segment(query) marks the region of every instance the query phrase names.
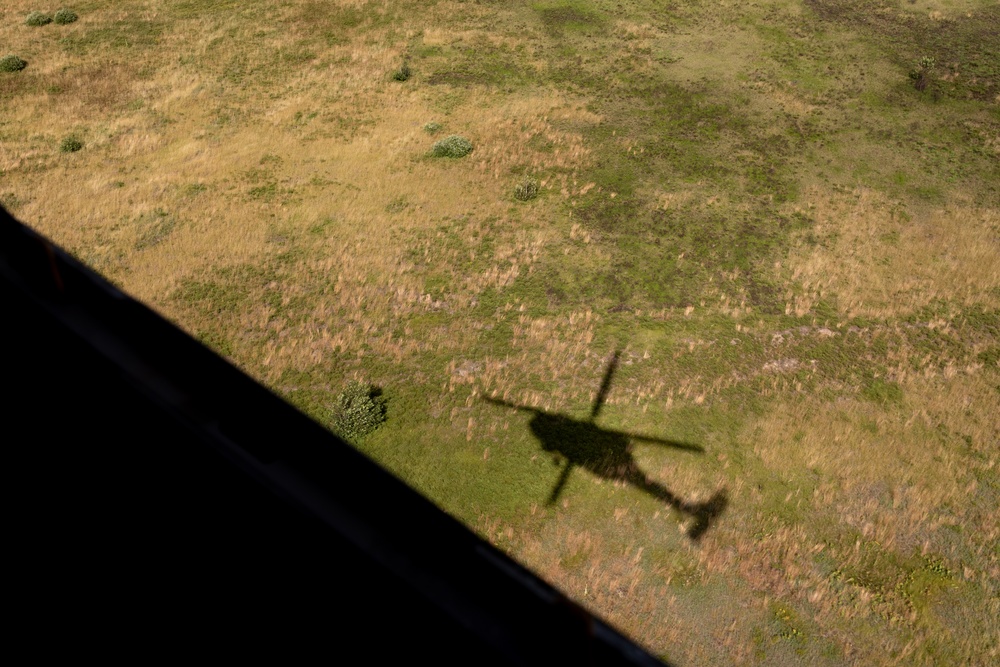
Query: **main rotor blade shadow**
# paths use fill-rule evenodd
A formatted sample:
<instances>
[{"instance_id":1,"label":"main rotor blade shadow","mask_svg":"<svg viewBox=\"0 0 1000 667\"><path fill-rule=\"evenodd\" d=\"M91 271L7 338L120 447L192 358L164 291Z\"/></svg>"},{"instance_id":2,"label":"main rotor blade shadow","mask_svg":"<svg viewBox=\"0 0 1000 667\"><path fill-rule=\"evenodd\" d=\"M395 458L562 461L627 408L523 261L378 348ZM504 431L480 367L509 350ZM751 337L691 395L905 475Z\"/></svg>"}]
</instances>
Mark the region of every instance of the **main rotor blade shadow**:
<instances>
[{"instance_id":1,"label":"main rotor blade shadow","mask_svg":"<svg viewBox=\"0 0 1000 667\"><path fill-rule=\"evenodd\" d=\"M640 442L665 446L678 449L704 454L705 450L702 446L684 442L659 438L637 434L622 432L623 435L635 441Z\"/></svg>"},{"instance_id":2,"label":"main rotor blade shadow","mask_svg":"<svg viewBox=\"0 0 1000 667\"><path fill-rule=\"evenodd\" d=\"M664 446L703 454L706 450L701 446L689 443L611 429L606 429L593 425L594 431L610 435L626 437L639 442ZM513 403L499 398L484 395L479 398L493 404L539 415L550 415L560 419L561 415L552 415L543 410ZM576 422L581 424L585 423L565 416L567 422ZM606 377L610 377L610 372Z\"/></svg>"},{"instance_id":3,"label":"main rotor blade shadow","mask_svg":"<svg viewBox=\"0 0 1000 667\"><path fill-rule=\"evenodd\" d=\"M512 403L505 400L489 396L482 395L480 398L485 401L493 404L511 408L522 411L535 413L536 414L545 414L545 412L539 409Z\"/></svg>"},{"instance_id":4,"label":"main rotor blade shadow","mask_svg":"<svg viewBox=\"0 0 1000 667\"><path fill-rule=\"evenodd\" d=\"M595 421L601 410L608 394L613 376L616 370L620 356L620 350L615 350L609 364L594 402L590 416L590 421Z\"/></svg>"},{"instance_id":5,"label":"main rotor blade shadow","mask_svg":"<svg viewBox=\"0 0 1000 667\"><path fill-rule=\"evenodd\" d=\"M559 478L554 486L546 503L549 506L554 505L568 480L571 471L574 465L571 461L566 461L565 465L561 473Z\"/></svg>"}]
</instances>

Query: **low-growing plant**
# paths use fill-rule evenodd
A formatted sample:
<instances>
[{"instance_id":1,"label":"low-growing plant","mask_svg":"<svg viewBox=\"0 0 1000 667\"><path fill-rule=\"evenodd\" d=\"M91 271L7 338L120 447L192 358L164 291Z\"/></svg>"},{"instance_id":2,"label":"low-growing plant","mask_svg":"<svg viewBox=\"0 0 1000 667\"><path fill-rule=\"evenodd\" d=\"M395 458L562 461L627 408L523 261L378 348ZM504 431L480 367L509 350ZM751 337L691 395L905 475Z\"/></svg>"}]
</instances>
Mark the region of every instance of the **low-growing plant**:
<instances>
[{"instance_id":1,"label":"low-growing plant","mask_svg":"<svg viewBox=\"0 0 1000 667\"><path fill-rule=\"evenodd\" d=\"M432 135L436 133L442 129L442 124L432 121L427 123L423 126L423 130Z\"/></svg>"},{"instance_id":2,"label":"low-growing plant","mask_svg":"<svg viewBox=\"0 0 1000 667\"><path fill-rule=\"evenodd\" d=\"M26 25L35 27L47 25L52 22L52 17L42 12L34 11L28 14L25 20Z\"/></svg>"},{"instance_id":3,"label":"low-growing plant","mask_svg":"<svg viewBox=\"0 0 1000 667\"><path fill-rule=\"evenodd\" d=\"M7 55L0 59L0 71L5 72L16 72L22 70L27 66L27 62L15 55Z\"/></svg>"},{"instance_id":4,"label":"low-growing plant","mask_svg":"<svg viewBox=\"0 0 1000 667\"><path fill-rule=\"evenodd\" d=\"M473 149L473 145L469 140L457 135L451 135L433 144L431 152L432 156L437 157L442 157L459 158L468 155Z\"/></svg>"},{"instance_id":5,"label":"low-growing plant","mask_svg":"<svg viewBox=\"0 0 1000 667\"><path fill-rule=\"evenodd\" d=\"M412 72L408 64L404 62L399 69L392 73L392 80L402 82L409 79L412 73Z\"/></svg>"},{"instance_id":6,"label":"low-growing plant","mask_svg":"<svg viewBox=\"0 0 1000 667\"><path fill-rule=\"evenodd\" d=\"M60 151L66 153L76 152L82 149L84 145L82 141L74 135L70 135L63 139L60 144Z\"/></svg>"},{"instance_id":7,"label":"low-growing plant","mask_svg":"<svg viewBox=\"0 0 1000 667\"><path fill-rule=\"evenodd\" d=\"M337 398L331 426L332 430L344 439L353 440L360 438L376 430L386 420L386 400L381 394L381 390L371 385L352 380Z\"/></svg>"},{"instance_id":8,"label":"low-growing plant","mask_svg":"<svg viewBox=\"0 0 1000 667\"><path fill-rule=\"evenodd\" d=\"M514 197L519 201L529 201L533 199L538 195L539 189L539 184L537 180L529 177L523 180L514 187Z\"/></svg>"},{"instance_id":9,"label":"low-growing plant","mask_svg":"<svg viewBox=\"0 0 1000 667\"><path fill-rule=\"evenodd\" d=\"M55 12L54 17L54 21L56 24L63 25L69 24L74 22L78 19L78 15L70 9L62 8Z\"/></svg>"},{"instance_id":10,"label":"low-growing plant","mask_svg":"<svg viewBox=\"0 0 1000 667\"><path fill-rule=\"evenodd\" d=\"M909 77L913 82L914 87L919 91L924 91L927 87L930 81L930 76L932 71L935 66L936 62L933 57L925 56L919 60L915 69L910 71Z\"/></svg>"}]
</instances>

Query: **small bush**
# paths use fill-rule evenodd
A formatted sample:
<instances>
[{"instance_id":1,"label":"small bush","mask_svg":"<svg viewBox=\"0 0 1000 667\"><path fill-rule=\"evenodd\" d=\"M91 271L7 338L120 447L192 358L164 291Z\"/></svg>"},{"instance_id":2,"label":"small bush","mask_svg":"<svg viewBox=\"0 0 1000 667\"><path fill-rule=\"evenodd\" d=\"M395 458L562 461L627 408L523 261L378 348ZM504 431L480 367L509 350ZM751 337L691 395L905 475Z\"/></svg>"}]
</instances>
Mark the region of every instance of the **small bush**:
<instances>
[{"instance_id":1,"label":"small bush","mask_svg":"<svg viewBox=\"0 0 1000 667\"><path fill-rule=\"evenodd\" d=\"M402 82L409 79L412 73L409 64L405 63L392 74L392 80Z\"/></svg>"},{"instance_id":2,"label":"small bush","mask_svg":"<svg viewBox=\"0 0 1000 667\"><path fill-rule=\"evenodd\" d=\"M344 439L355 440L376 430L386 420L386 399L381 396L381 391L373 386L355 381L351 381L337 398L336 405L333 411L332 430Z\"/></svg>"},{"instance_id":3,"label":"small bush","mask_svg":"<svg viewBox=\"0 0 1000 667\"><path fill-rule=\"evenodd\" d=\"M52 17L42 12L35 11L30 13L29 13L25 20L26 25L35 27L47 25L52 22Z\"/></svg>"},{"instance_id":4,"label":"small bush","mask_svg":"<svg viewBox=\"0 0 1000 667\"><path fill-rule=\"evenodd\" d=\"M469 140L457 135L451 135L435 143L432 148L431 153L433 157L442 157L459 158L468 155L473 149L473 145Z\"/></svg>"},{"instance_id":5,"label":"small bush","mask_svg":"<svg viewBox=\"0 0 1000 667\"><path fill-rule=\"evenodd\" d=\"M914 87L919 91L923 92L927 88L931 78L931 73L937 63L933 57L925 56L919 60L915 69L910 71L909 77L913 82Z\"/></svg>"},{"instance_id":6,"label":"small bush","mask_svg":"<svg viewBox=\"0 0 1000 667\"><path fill-rule=\"evenodd\" d=\"M423 126L423 130L430 134L435 134L442 129L442 124L432 121L427 123Z\"/></svg>"},{"instance_id":7,"label":"small bush","mask_svg":"<svg viewBox=\"0 0 1000 667\"><path fill-rule=\"evenodd\" d=\"M63 8L55 12L54 17L54 21L56 24L63 25L69 24L77 21L78 15L70 9Z\"/></svg>"},{"instance_id":8,"label":"small bush","mask_svg":"<svg viewBox=\"0 0 1000 667\"><path fill-rule=\"evenodd\" d=\"M60 151L66 153L76 152L82 149L84 145L82 141L71 134L63 139L60 144Z\"/></svg>"},{"instance_id":9,"label":"small bush","mask_svg":"<svg viewBox=\"0 0 1000 667\"><path fill-rule=\"evenodd\" d=\"M22 70L27 66L27 62L15 55L7 55L0 59L0 71L5 72L16 72Z\"/></svg>"},{"instance_id":10,"label":"small bush","mask_svg":"<svg viewBox=\"0 0 1000 667\"><path fill-rule=\"evenodd\" d=\"M538 195L539 189L538 181L532 178L527 178L515 186L514 191L514 197L519 201L529 201L533 199Z\"/></svg>"}]
</instances>

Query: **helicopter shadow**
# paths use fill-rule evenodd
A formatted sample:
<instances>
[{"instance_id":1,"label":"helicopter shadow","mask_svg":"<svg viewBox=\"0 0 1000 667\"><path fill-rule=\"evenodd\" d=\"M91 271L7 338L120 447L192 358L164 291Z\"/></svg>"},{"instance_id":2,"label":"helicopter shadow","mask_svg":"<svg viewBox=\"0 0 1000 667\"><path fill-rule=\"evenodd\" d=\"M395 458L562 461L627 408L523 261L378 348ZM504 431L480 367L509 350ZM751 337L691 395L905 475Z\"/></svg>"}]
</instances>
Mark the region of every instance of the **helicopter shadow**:
<instances>
[{"instance_id":1,"label":"helicopter shadow","mask_svg":"<svg viewBox=\"0 0 1000 667\"><path fill-rule=\"evenodd\" d=\"M609 364L588 419L584 420L512 403L499 398L484 396L483 401L533 414L528 426L541 445L543 450L553 455L555 462L563 467L546 503L551 505L558 500L574 468L583 468L599 478L628 483L665 503L693 520L687 531L688 538L698 541L727 507L728 501L725 489L721 489L707 501L699 503L686 501L646 474L635 459L633 452L633 442L642 442L702 454L705 449L695 444L603 428L595 423L602 409L620 358L620 351L615 351Z\"/></svg>"}]
</instances>

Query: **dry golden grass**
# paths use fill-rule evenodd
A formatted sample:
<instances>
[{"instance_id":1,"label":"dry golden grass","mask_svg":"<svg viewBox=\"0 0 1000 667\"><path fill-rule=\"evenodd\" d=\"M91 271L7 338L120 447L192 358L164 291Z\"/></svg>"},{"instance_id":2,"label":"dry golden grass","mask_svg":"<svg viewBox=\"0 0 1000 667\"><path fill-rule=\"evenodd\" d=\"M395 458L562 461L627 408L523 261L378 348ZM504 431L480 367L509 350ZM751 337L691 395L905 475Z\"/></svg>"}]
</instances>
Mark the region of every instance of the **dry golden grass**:
<instances>
[{"instance_id":1,"label":"dry golden grass","mask_svg":"<svg viewBox=\"0 0 1000 667\"><path fill-rule=\"evenodd\" d=\"M866 536L877 540L888 549L900 546L901 551L930 539L946 521L964 521L965 512L982 512L976 507L973 480L997 465L996 443L1000 441L1000 425L989 419L968 420L964 415L973 404L981 415L1000 414L1000 396L979 374L951 378L915 378L903 384L906 405L888 410L867 401L820 402L807 400L785 404L754 426L754 451L765 465L777 472L783 469L809 470L821 481L811 502L818 509L826 508ZM967 525L970 534L987 538L998 535L997 516L979 515L986 525ZM941 518L941 509L948 506L949 518ZM972 444L963 450L964 437L968 437ZM879 502L891 504L880 508Z\"/></svg>"},{"instance_id":2,"label":"dry golden grass","mask_svg":"<svg viewBox=\"0 0 1000 667\"><path fill-rule=\"evenodd\" d=\"M913 12L926 15L935 20L946 20L961 16L967 15L971 12L991 6L991 0L912 0L905 3L900 3L900 11L905 12Z\"/></svg>"},{"instance_id":3,"label":"dry golden grass","mask_svg":"<svg viewBox=\"0 0 1000 667\"><path fill-rule=\"evenodd\" d=\"M0 165L9 175L7 185L25 204L16 212L131 291L197 331L214 323L168 299L181 282L229 266L266 264L286 249L272 239L286 236L306 251L294 282L280 286L285 300L321 291L328 280L335 288L313 300L312 312L288 328L258 305L240 316L249 330L277 329L277 336L259 353L269 376L276 377L287 367L303 369L322 362L329 352L374 344L374 353L396 357L426 345L386 339L389 323L409 313L439 308L412 270L412 231L427 230L476 209L478 218L496 218L512 229L501 233L491 264L479 273L453 276L455 293L447 307L464 309L486 288L502 289L530 266L553 234L542 201L527 211L516 231L508 220L512 166L536 172L557 168L562 175L543 182L543 189L567 194L574 189L574 172L589 163L579 132L566 129L601 122L576 100L556 91L538 90L499 100L485 92L472 92L444 119L435 107L435 94L386 83L386 73L398 65L402 53L385 29L370 31L317 52L313 61L334 63L322 68L307 63L281 79L281 94L272 100L264 94L266 82L220 79L211 66L198 69L163 67L163 52L147 52L145 62L110 62L97 53L77 57L61 53L33 60L31 70L51 79L61 93L40 92L22 99L10 124L45 129L44 139L34 134L3 144ZM169 50L211 63L263 58L243 41L220 51L216 40L239 22L218 16L194 20L162 37ZM423 159L434 139L420 129L430 120L444 120L446 130L470 137L477 149L461 164ZM178 224L156 247L135 250L138 231L130 222L155 210L168 211ZM489 32L434 28L424 35L425 41L489 38ZM68 156L58 155L58 138L80 127L87 150ZM424 261L445 269L458 258L443 255L428 241ZM84 15L76 29L136 13ZM367 307L365 324L337 318L362 303ZM535 137L553 148L543 154L525 147ZM312 239L306 230L328 219L323 236ZM450 9L442 6L424 17L431 25ZM160 4L149 2L143 18L157 18ZM251 195L255 185L274 187L263 198ZM38 164L48 168L41 180L27 171ZM137 81L135 71L143 65L155 73ZM8 26L15 45L29 36ZM395 201L406 208L401 215L386 209ZM353 130L337 130L345 119Z\"/></svg>"},{"instance_id":4,"label":"dry golden grass","mask_svg":"<svg viewBox=\"0 0 1000 667\"><path fill-rule=\"evenodd\" d=\"M817 107L805 100L801 94L797 94L791 87L786 85L782 86L768 81L752 81L742 84L746 88L778 105L785 112L799 118L804 118L815 111Z\"/></svg>"},{"instance_id":5,"label":"dry golden grass","mask_svg":"<svg viewBox=\"0 0 1000 667\"><path fill-rule=\"evenodd\" d=\"M318 242L317 249L324 259L310 259L302 266L304 278L288 288L288 296L314 292L319 282L336 277L334 290L314 299L313 309L301 331L286 332L298 343L293 347L276 346L267 352L267 365L277 374L287 364L304 369L323 360L324 351L354 349L366 344L401 361L405 348L418 349L430 345L460 346L464 338L458 331L434 341L400 343L379 339L391 322L425 310L463 311L474 305L478 295L488 288L503 290L524 271L530 271L542 248L553 239L552 225L534 207L525 213L526 219L516 226L508 215L510 182L505 175L515 163L537 169L558 165L567 169L583 163L586 157L577 135L552 129L546 115L575 118L581 115L556 96L539 96L492 108L459 130L479 147L466 159L474 169L460 169L452 163L423 159L431 141L420 128L433 115L418 99L408 98L388 109L364 138L337 147L337 159L314 171L322 180L349 185L340 197L313 197L298 206L302 227L327 217L334 220L328 240ZM481 216L499 220L500 232L483 229L481 222L469 220L452 231L468 250L460 250L440 241L441 231L416 244L409 232L434 230L444 221L461 221L471 207ZM438 301L425 290L424 280L413 272L413 261L431 265L452 277L447 302ZM488 232L498 241L486 268L472 273L456 273L454 269L476 259L474 239ZM523 143L538 132L556 145L545 163L523 151ZM337 312L354 310L365 303L365 324L337 320ZM406 207L400 216L388 206L395 201ZM485 100L474 97L468 104L480 106Z\"/></svg>"},{"instance_id":6,"label":"dry golden grass","mask_svg":"<svg viewBox=\"0 0 1000 667\"><path fill-rule=\"evenodd\" d=\"M816 190L807 194L808 212L817 221L812 232L820 241L819 246L801 245L790 253L785 269L802 290L789 290L786 312L805 316L819 300L832 297L844 316L894 317L909 314L938 300L966 307L996 308L1000 303L1000 211L974 207L959 200L943 208L906 215L884 197L871 190L859 189L847 195Z\"/></svg>"},{"instance_id":7,"label":"dry golden grass","mask_svg":"<svg viewBox=\"0 0 1000 667\"><path fill-rule=\"evenodd\" d=\"M768 529L764 538L732 535L737 567L747 584L770 595L795 599L813 608L814 619L839 641L850 641L844 629L857 619L888 623L906 632L894 632L872 646L908 654L942 630L928 625L925 605L952 605L951 592L986 603L989 610L972 623L982 624L999 613L997 586L1000 581L1000 555L995 548L1000 534L993 478L998 461L999 423L989 415L1000 414L1000 399L991 377L975 372L951 377L914 378L903 383L904 404L886 409L874 404L850 400L831 403L809 398L784 402L751 426L747 436L761 462L775 478L792 480L786 497L775 499L793 515L803 512L816 520ZM954 579L923 591L930 597L922 599L896 564L917 553L942 555ZM730 572L728 561L707 549L702 562L710 572ZM767 499L751 486L743 494L745 506L761 506ZM838 572L854 573L837 578L817 565L824 558L835 564ZM763 514L748 523L764 527L772 520ZM969 649L974 655L990 644L989 638L980 647ZM857 535L845 543L842 535ZM976 417L968 418L973 405Z\"/></svg>"}]
</instances>

